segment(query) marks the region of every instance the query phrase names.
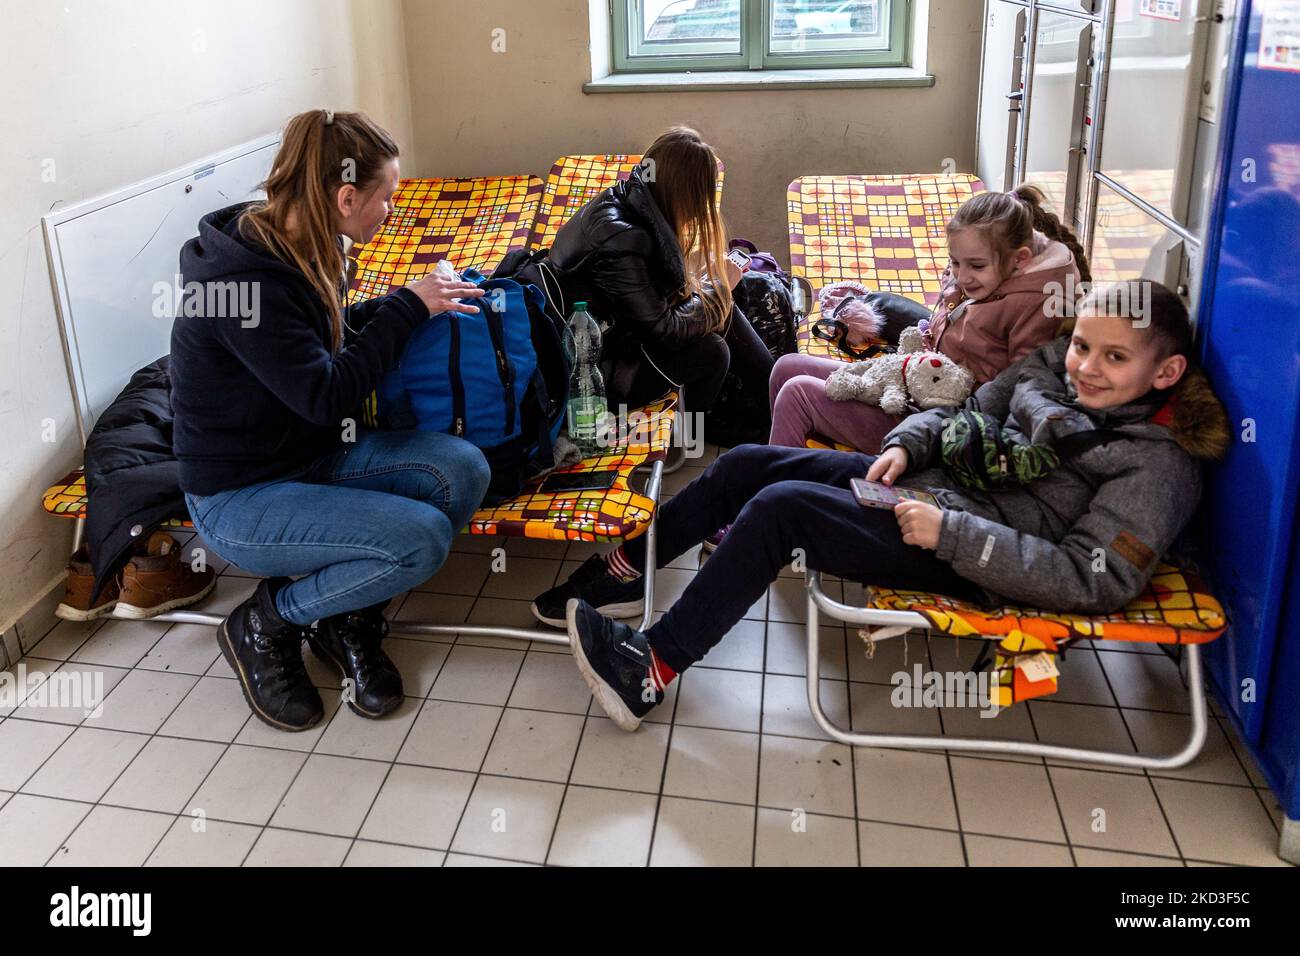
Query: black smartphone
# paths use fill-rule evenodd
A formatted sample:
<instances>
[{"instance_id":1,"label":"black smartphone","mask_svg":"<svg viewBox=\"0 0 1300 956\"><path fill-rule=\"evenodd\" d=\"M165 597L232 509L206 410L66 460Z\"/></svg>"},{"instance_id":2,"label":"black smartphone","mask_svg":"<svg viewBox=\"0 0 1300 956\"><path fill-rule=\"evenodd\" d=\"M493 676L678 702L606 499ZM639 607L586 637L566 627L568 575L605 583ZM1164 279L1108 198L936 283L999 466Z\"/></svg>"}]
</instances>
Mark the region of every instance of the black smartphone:
<instances>
[{"instance_id":1,"label":"black smartphone","mask_svg":"<svg viewBox=\"0 0 1300 956\"><path fill-rule=\"evenodd\" d=\"M601 491L610 489L620 473L616 470L607 471L555 473L544 479L538 490L542 493L559 493L581 491Z\"/></svg>"}]
</instances>

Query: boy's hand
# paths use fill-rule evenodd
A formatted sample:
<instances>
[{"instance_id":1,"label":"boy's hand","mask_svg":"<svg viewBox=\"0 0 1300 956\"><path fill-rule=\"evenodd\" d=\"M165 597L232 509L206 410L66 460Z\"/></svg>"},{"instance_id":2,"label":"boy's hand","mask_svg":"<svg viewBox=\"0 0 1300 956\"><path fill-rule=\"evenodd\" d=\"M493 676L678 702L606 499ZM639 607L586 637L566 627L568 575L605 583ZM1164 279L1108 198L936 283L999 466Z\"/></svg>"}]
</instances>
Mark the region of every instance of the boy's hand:
<instances>
[{"instance_id":1,"label":"boy's hand","mask_svg":"<svg viewBox=\"0 0 1300 956\"><path fill-rule=\"evenodd\" d=\"M907 451L901 446L895 446L891 447L879 455L870 467L866 475L867 480L881 482L889 486L905 472L909 464L909 457Z\"/></svg>"},{"instance_id":2,"label":"boy's hand","mask_svg":"<svg viewBox=\"0 0 1300 956\"><path fill-rule=\"evenodd\" d=\"M894 512L903 535L904 543L932 550L937 549L942 525L942 510L932 505L914 500L904 500L894 507Z\"/></svg>"}]
</instances>

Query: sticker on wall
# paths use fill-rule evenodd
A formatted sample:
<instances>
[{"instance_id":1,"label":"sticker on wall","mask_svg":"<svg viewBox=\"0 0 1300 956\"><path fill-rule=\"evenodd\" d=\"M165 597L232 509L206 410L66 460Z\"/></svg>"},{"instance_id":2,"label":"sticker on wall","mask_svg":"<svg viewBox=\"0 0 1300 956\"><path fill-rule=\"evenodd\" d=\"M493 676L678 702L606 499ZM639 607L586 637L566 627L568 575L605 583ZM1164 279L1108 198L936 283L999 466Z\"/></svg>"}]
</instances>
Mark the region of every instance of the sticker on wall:
<instances>
[{"instance_id":1,"label":"sticker on wall","mask_svg":"<svg viewBox=\"0 0 1300 956\"><path fill-rule=\"evenodd\" d=\"M1296 72L1300 72L1300 0L1272 0L1264 5L1258 61L1259 68Z\"/></svg>"},{"instance_id":2,"label":"sticker on wall","mask_svg":"<svg viewBox=\"0 0 1300 956\"><path fill-rule=\"evenodd\" d=\"M1183 5L1182 0L1140 0L1138 15L1150 18L1172 21L1176 22L1181 20L1182 9Z\"/></svg>"}]
</instances>

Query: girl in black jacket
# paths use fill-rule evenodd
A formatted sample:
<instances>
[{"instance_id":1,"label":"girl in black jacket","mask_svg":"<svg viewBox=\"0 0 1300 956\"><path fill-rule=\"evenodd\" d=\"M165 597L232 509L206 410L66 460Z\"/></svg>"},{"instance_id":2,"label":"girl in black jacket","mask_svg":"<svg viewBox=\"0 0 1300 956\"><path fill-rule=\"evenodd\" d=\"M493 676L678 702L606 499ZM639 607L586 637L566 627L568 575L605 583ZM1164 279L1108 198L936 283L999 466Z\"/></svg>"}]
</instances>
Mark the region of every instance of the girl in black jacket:
<instances>
[{"instance_id":1,"label":"girl in black jacket","mask_svg":"<svg viewBox=\"0 0 1300 956\"><path fill-rule=\"evenodd\" d=\"M351 681L347 701L355 712L371 718L389 712L403 701L400 675L379 645L387 629L382 610L390 598L423 582L443 564L452 539L480 503L490 476L481 451L459 438L426 431L377 432L357 428L361 403L398 359L410 333L433 313L479 311L467 301L483 294L471 284L429 275L385 296L344 308L344 260L340 234L367 243L386 219L399 178L397 147L387 134L361 114L313 110L290 119L266 184L266 201L237 205L206 215L179 256L185 295L171 337L173 444L189 515L203 540L235 565L270 577L218 627L218 642L257 717L284 730L305 730L321 720L324 707L303 666L302 640Z\"/></svg>"},{"instance_id":2,"label":"girl in black jacket","mask_svg":"<svg viewBox=\"0 0 1300 956\"><path fill-rule=\"evenodd\" d=\"M745 389L764 396L774 361L760 338L732 300L732 292L743 272L726 258L726 230L717 205L718 157L694 130L678 127L666 131L649 148L629 179L602 191L561 228L549 253L568 302L587 300L596 318L611 324L604 338L600 364L610 410L618 414L620 404L634 409L658 397L671 387L682 387L683 408L696 412L709 411L729 370L740 378Z\"/></svg>"}]
</instances>

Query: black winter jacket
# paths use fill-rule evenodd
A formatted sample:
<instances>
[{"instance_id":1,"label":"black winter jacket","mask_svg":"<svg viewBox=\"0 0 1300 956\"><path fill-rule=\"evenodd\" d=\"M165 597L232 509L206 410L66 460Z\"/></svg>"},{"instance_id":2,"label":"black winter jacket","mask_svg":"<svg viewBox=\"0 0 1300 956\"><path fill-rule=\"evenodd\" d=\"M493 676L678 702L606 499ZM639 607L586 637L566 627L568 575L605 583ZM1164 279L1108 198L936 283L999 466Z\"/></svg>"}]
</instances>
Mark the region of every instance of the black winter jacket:
<instances>
[{"instance_id":1,"label":"black winter jacket","mask_svg":"<svg viewBox=\"0 0 1300 956\"><path fill-rule=\"evenodd\" d=\"M136 372L123 390L98 419L85 445L84 464L88 498L85 534L95 576L95 593L129 558L132 545L161 522L187 514L178 479L178 464L172 452L172 415L169 392L169 359L166 355Z\"/></svg>"},{"instance_id":2,"label":"black winter jacket","mask_svg":"<svg viewBox=\"0 0 1300 956\"><path fill-rule=\"evenodd\" d=\"M191 307L189 294L172 327L171 346L175 453L180 462L180 484L187 493L206 495L279 477L336 449L342 440L345 418L357 415L363 401L396 362L412 331L430 315L420 297L405 287L347 308L344 315L349 331L342 349L331 354L328 311L304 274L240 233L238 219L248 204L239 204L208 214L199 223L199 235L185 244L179 256L183 282L200 284L204 302ZM226 286L250 290L247 299L256 304L256 316L222 315L234 311L218 293Z\"/></svg>"},{"instance_id":3,"label":"black winter jacket","mask_svg":"<svg viewBox=\"0 0 1300 956\"><path fill-rule=\"evenodd\" d=\"M673 231L659 209L638 167L633 170L630 178L603 191L574 215L560 230L549 253L549 262L557 273L568 305L585 300L596 318L612 324L603 341L600 366L611 408L624 401L642 361L641 343L654 344L669 352L705 335L706 316L698 294L687 296L684 257Z\"/></svg>"}]
</instances>

